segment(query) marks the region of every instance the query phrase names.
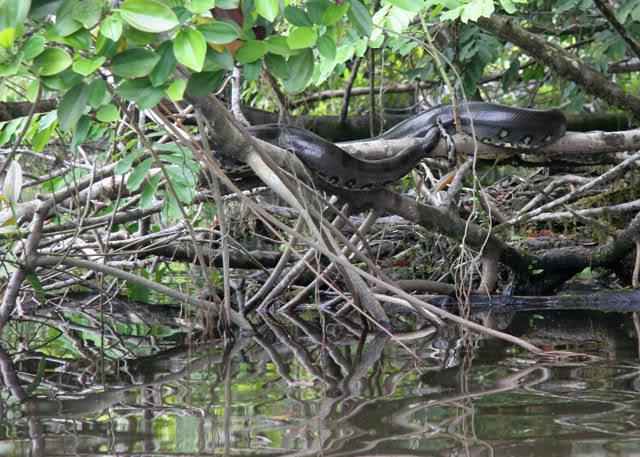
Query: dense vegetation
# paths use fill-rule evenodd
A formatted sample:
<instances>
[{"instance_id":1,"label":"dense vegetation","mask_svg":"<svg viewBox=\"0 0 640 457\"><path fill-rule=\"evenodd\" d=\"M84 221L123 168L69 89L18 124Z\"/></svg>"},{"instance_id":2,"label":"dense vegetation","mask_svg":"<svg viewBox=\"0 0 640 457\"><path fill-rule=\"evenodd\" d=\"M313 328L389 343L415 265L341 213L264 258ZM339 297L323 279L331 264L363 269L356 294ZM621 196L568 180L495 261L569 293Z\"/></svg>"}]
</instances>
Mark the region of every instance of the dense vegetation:
<instances>
[{"instance_id":1,"label":"dense vegetation","mask_svg":"<svg viewBox=\"0 0 640 457\"><path fill-rule=\"evenodd\" d=\"M450 319L477 330L508 337L444 311L409 292L456 296L464 311L478 294L550 295L574 277L596 279L609 288L636 286L639 268L632 265L640 226L637 169L640 130L628 130L640 118L639 69L640 0L612 4L599 0L518 1L468 0L314 0L303 2L212 0L0 0L0 179L3 183L0 244L0 330L28 304L71 293L115 294L151 303L167 301L151 291L203 311L224 329L252 330L250 310L280 307L289 311L314 298L361 313L372 327L393 328L385 306L410 306L432 323ZM428 159L395 186L362 192L335 191L337 199L314 187L304 167L284 150L249 138L246 125L278 122L304 126L332 141L371 137L403 119L436 104L478 100L524 107L560 107L568 117L570 133L557 143L528 153L486 145L456 134L457 160L449 160L444 139ZM344 145L351 152L365 158L384 158L414 143L409 139ZM230 174L224 166L229 161L245 163L252 172ZM188 287L174 280L176 273L192 278ZM288 292L295 282L305 287Z\"/></svg>"}]
</instances>

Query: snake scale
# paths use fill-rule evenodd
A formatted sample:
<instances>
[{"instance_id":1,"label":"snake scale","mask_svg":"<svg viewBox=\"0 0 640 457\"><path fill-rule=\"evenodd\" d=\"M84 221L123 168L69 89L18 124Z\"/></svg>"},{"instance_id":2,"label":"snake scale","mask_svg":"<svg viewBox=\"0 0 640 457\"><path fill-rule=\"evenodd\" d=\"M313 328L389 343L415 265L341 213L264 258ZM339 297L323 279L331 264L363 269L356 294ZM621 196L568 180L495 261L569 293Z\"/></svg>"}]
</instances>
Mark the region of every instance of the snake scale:
<instances>
[{"instance_id":1,"label":"snake scale","mask_svg":"<svg viewBox=\"0 0 640 457\"><path fill-rule=\"evenodd\" d=\"M331 186L356 190L379 188L396 182L409 172L418 161L429 155L439 142L442 133L451 134L455 132L453 110L451 105L439 105L407 119L372 140L381 139L422 138L418 145L405 149L393 157L377 160L367 160L354 157L338 146L309 131L294 126L273 124L251 127L249 131L255 137L285 149L296 155L312 173ZM538 148L556 141L563 136L566 130L566 120L562 112L556 109L542 110L519 108L482 102L470 102L459 106L461 125L464 133L475 136L481 142L504 147L527 150Z\"/></svg>"}]
</instances>

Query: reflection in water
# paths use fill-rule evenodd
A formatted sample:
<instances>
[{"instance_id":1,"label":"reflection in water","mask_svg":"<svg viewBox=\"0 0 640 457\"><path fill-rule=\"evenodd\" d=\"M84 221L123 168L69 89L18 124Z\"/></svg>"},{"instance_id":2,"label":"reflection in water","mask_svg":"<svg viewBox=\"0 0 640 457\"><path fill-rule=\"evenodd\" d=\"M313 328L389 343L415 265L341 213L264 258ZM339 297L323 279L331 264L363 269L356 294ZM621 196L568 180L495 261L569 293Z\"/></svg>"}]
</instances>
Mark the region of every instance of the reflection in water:
<instances>
[{"instance_id":1,"label":"reflection in water","mask_svg":"<svg viewBox=\"0 0 640 457\"><path fill-rule=\"evenodd\" d=\"M154 324L147 327L123 327L119 322L106 322L102 340L94 339L101 321L81 315L58 316L61 332L40 326L37 317L14 327L0 354L2 389L0 393L0 455L18 456L97 455L228 455L357 456L388 455L398 456L587 455L627 455L640 452L640 366L636 356L630 316L557 313L545 315L524 314L512 320L510 328L543 345L587 352L594 357L582 363L536 361L498 341L460 339L457 329L423 329L401 335L404 346L383 335L362 336L357 324L326 320L316 324L293 317L277 321L266 317L259 336L226 344L177 344L185 336L178 327Z\"/></svg>"}]
</instances>

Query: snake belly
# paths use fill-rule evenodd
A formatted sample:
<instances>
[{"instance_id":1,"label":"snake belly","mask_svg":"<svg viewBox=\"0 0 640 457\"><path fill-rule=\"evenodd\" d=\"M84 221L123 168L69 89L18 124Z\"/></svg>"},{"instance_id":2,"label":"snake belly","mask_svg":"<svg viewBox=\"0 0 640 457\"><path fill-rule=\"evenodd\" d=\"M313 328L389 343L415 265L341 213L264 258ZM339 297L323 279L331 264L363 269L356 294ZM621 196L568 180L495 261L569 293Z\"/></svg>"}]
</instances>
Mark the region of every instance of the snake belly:
<instances>
[{"instance_id":1,"label":"snake belly","mask_svg":"<svg viewBox=\"0 0 640 457\"><path fill-rule=\"evenodd\" d=\"M381 139L422 138L418 145L406 149L392 157L378 160L367 160L354 157L338 146L307 130L289 125L268 124L249 128L250 133L255 137L285 149L296 155L312 173L330 186L355 190L379 188L396 182L409 173L418 161L429 155L439 142L442 128L449 134L455 133L453 109L451 105L439 105L409 118L371 140ZM481 102L469 102L458 106L462 129L466 134L475 136L481 142L504 147L527 150L538 148L556 141L563 136L566 130L566 120L562 112L556 109L542 110L527 109Z\"/></svg>"}]
</instances>

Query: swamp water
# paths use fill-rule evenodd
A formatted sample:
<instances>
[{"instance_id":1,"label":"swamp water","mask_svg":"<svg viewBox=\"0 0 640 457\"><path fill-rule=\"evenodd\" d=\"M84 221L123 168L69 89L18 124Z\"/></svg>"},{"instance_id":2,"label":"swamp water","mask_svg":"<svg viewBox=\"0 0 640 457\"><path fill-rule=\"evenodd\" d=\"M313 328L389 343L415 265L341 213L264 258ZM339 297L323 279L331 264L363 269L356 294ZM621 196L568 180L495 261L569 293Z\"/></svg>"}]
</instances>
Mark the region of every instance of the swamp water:
<instances>
[{"instance_id":1,"label":"swamp water","mask_svg":"<svg viewBox=\"0 0 640 457\"><path fill-rule=\"evenodd\" d=\"M515 332L547 350L560 349L584 354L571 360L538 360L519 349L496 340L460 337L458 329L408 329L400 343L381 336L357 337L359 322L337 322L328 317L317 323L294 319L267 320L260 328L260 336L226 344L189 341L189 320L160 324L131 324L134 315L123 313L120 319L102 319L90 312L67 313L41 312L14 322L0 354L0 456L189 456L212 455L249 456L570 456L640 455L640 370L633 321L629 314L571 312L521 313L510 323Z\"/></svg>"}]
</instances>

